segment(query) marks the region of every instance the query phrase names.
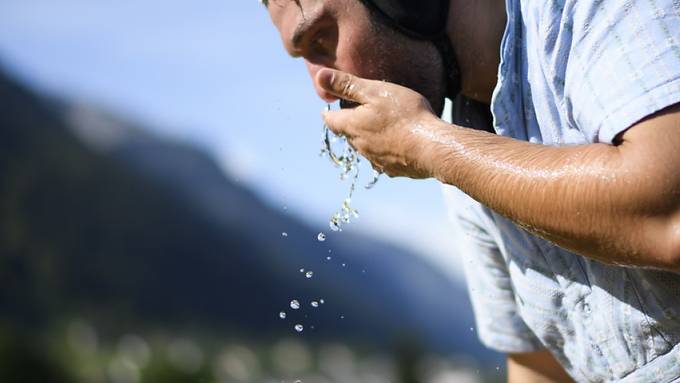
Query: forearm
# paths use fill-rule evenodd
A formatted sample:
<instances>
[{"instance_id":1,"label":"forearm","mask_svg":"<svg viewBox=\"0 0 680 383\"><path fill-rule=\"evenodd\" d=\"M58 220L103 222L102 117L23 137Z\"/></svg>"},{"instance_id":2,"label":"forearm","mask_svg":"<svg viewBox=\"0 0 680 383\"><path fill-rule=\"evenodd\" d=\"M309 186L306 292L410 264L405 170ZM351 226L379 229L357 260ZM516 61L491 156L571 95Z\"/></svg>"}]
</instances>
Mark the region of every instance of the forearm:
<instances>
[{"instance_id":1,"label":"forearm","mask_svg":"<svg viewBox=\"0 0 680 383\"><path fill-rule=\"evenodd\" d=\"M410 89L387 83L356 78L345 73L327 69L319 71L316 79L321 87L337 97L359 103L356 108L324 113L324 119L334 132L348 137L352 145L378 168L390 175L400 175L415 178L434 176L441 181L458 187L477 200L532 232L580 254L609 263L660 268L680 272L680 170L680 104L665 109L625 130L618 146L599 144L565 147L548 147L450 125L436 118L427 100Z\"/></svg>"},{"instance_id":2,"label":"forearm","mask_svg":"<svg viewBox=\"0 0 680 383\"><path fill-rule=\"evenodd\" d=\"M608 263L654 267L678 271L671 239L676 238L670 231L678 229L668 221L674 219L678 198L677 185L671 182L666 183L658 169L641 168L639 155L622 147L602 144L562 147L552 147L534 144L438 122L439 126L433 129L414 128L412 132L426 140L425 162L431 164L431 174L441 181L458 187L477 200L532 232L575 252ZM655 163L653 159L645 158L644 164Z\"/></svg>"}]
</instances>

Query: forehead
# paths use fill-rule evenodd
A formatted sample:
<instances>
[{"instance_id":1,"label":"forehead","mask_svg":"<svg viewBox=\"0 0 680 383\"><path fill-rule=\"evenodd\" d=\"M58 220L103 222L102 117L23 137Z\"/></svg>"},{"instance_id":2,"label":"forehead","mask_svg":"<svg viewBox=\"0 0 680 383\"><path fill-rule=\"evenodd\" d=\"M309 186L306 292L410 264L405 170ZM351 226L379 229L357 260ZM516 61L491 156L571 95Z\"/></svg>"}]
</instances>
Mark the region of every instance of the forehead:
<instances>
[{"instance_id":1,"label":"forehead","mask_svg":"<svg viewBox=\"0 0 680 383\"><path fill-rule=\"evenodd\" d=\"M319 6L320 1L316 0L270 0L267 8L273 23L279 31L283 31L292 27L300 23L305 18L305 14L310 12L315 8Z\"/></svg>"}]
</instances>

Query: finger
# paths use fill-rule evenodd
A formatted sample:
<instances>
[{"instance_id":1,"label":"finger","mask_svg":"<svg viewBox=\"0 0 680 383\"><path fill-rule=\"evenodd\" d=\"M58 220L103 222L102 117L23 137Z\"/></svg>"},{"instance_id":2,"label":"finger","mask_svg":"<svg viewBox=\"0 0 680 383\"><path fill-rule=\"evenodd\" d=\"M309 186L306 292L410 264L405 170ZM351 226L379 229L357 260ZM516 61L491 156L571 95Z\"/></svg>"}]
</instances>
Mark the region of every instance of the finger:
<instances>
[{"instance_id":1,"label":"finger","mask_svg":"<svg viewBox=\"0 0 680 383\"><path fill-rule=\"evenodd\" d=\"M353 114L354 110L335 110L331 111L326 111L322 113L322 117L329 128L333 133L339 136L344 136L350 138L354 136L352 126L353 126L352 122L354 118Z\"/></svg>"},{"instance_id":2,"label":"finger","mask_svg":"<svg viewBox=\"0 0 680 383\"><path fill-rule=\"evenodd\" d=\"M319 86L326 91L342 99L364 104L369 103L374 98L377 93L377 89L382 82L363 79L344 72L339 71L327 68L325 68L316 73L316 81Z\"/></svg>"}]
</instances>

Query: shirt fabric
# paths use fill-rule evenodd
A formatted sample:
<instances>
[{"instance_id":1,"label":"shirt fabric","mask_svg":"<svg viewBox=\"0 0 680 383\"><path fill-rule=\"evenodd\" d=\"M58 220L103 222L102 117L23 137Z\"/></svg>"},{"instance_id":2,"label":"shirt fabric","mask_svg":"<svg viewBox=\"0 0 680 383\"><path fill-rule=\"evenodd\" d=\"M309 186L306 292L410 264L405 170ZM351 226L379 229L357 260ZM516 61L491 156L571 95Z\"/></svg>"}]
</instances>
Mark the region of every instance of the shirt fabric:
<instances>
[{"instance_id":1,"label":"shirt fabric","mask_svg":"<svg viewBox=\"0 0 680 383\"><path fill-rule=\"evenodd\" d=\"M444 186L452 218L466 236L459 241L480 338L485 345L502 352L511 353L549 349L574 379L580 382L680 382L680 274L651 270L608 265L574 254L531 234L452 187ZM507 0L508 24L502 41L498 83L492 101L493 126L497 134L546 145L556 146L614 142L616 136L643 118L680 101L680 0ZM469 104L457 100L454 104L454 118L465 115L455 110Z\"/></svg>"}]
</instances>

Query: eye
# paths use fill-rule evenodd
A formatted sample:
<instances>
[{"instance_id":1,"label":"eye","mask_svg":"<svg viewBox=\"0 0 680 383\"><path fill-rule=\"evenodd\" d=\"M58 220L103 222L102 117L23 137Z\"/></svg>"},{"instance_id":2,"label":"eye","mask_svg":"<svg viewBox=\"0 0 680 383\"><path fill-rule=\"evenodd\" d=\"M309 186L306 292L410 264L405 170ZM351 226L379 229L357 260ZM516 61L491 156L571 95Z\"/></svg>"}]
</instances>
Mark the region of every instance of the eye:
<instances>
[{"instance_id":1,"label":"eye","mask_svg":"<svg viewBox=\"0 0 680 383\"><path fill-rule=\"evenodd\" d=\"M338 31L336 26L332 24L325 25L320 28L312 35L312 39L310 39L307 47L309 56L307 58L320 63L325 63L327 66L335 60L338 38Z\"/></svg>"},{"instance_id":2,"label":"eye","mask_svg":"<svg viewBox=\"0 0 680 383\"><path fill-rule=\"evenodd\" d=\"M328 40L324 32L318 32L311 41L310 46L311 50L316 54L326 54L329 48L328 44Z\"/></svg>"}]
</instances>

